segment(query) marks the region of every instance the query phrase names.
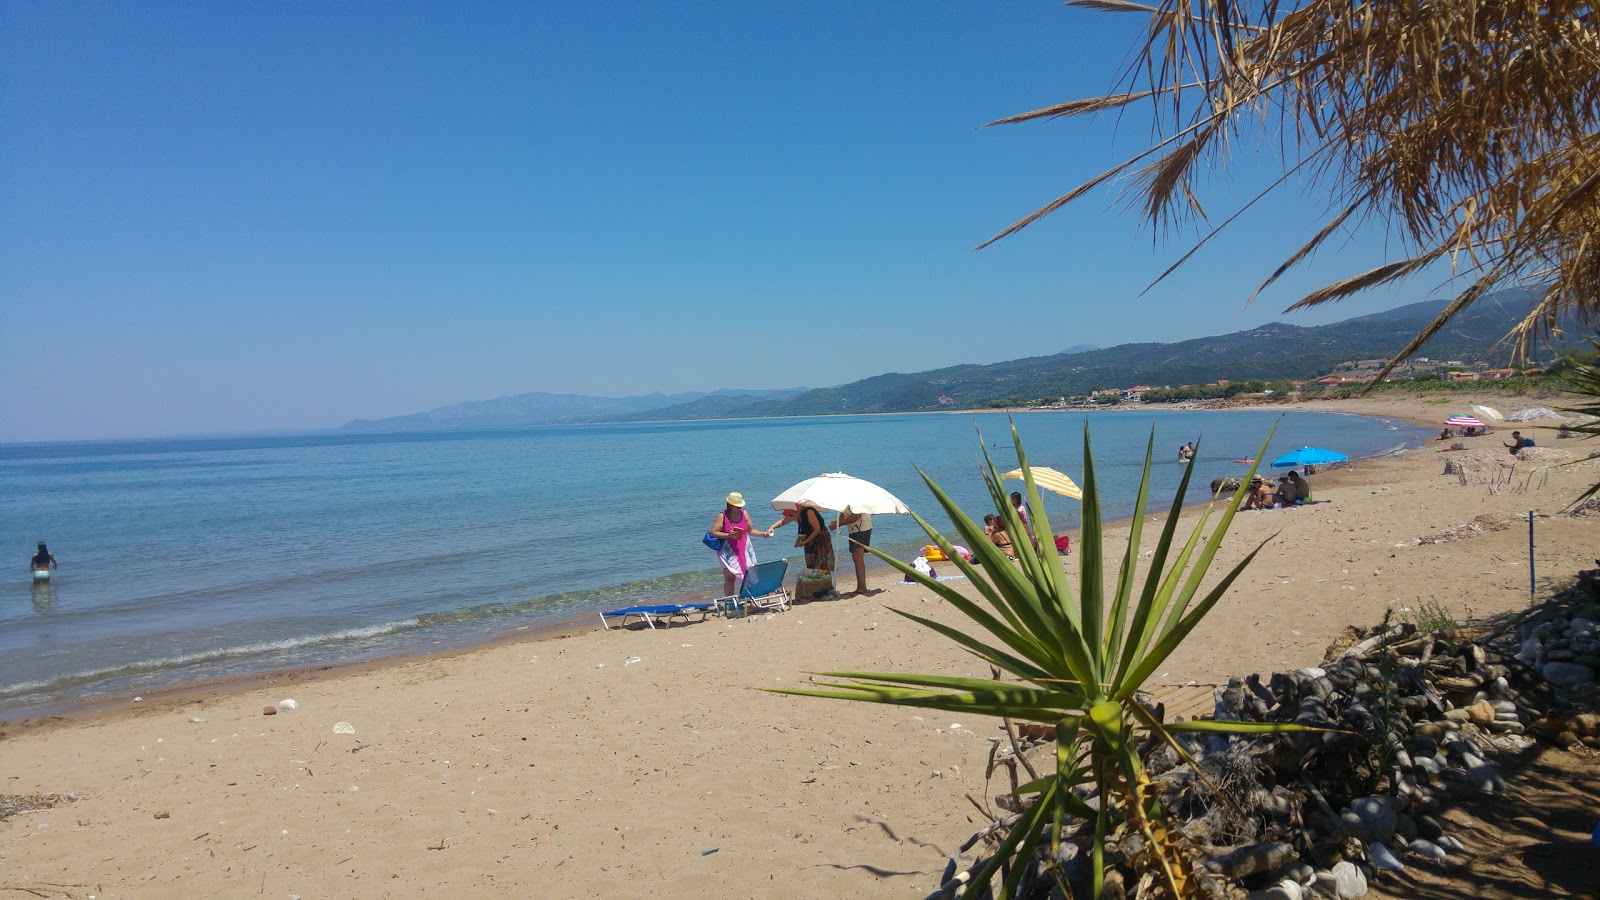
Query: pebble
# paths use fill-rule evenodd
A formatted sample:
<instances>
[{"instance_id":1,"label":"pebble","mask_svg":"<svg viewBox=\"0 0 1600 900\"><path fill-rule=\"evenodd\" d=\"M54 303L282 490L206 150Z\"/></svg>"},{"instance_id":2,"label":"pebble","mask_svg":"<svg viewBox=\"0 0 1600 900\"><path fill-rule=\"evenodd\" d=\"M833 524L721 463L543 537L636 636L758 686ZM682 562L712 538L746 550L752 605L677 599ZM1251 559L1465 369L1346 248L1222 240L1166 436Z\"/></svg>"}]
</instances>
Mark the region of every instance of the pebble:
<instances>
[{"instance_id":1,"label":"pebble","mask_svg":"<svg viewBox=\"0 0 1600 900\"><path fill-rule=\"evenodd\" d=\"M1277 884L1263 890L1252 891L1246 896L1251 900L1302 900L1304 892L1300 884L1290 879L1285 879Z\"/></svg>"},{"instance_id":2,"label":"pebble","mask_svg":"<svg viewBox=\"0 0 1600 900\"><path fill-rule=\"evenodd\" d=\"M1369 856L1374 866L1389 871L1399 872L1405 870L1405 866L1386 845L1380 842L1370 844L1367 848Z\"/></svg>"},{"instance_id":3,"label":"pebble","mask_svg":"<svg viewBox=\"0 0 1600 900\"><path fill-rule=\"evenodd\" d=\"M1341 900L1355 900L1366 895L1368 888L1365 875L1359 867L1348 861L1341 861L1333 866L1330 871L1317 874L1319 884L1330 882L1334 894Z\"/></svg>"},{"instance_id":4,"label":"pebble","mask_svg":"<svg viewBox=\"0 0 1600 900\"><path fill-rule=\"evenodd\" d=\"M1433 843L1424 839L1418 839L1410 843L1407 848L1410 853L1437 863L1444 863L1447 855L1444 849Z\"/></svg>"},{"instance_id":5,"label":"pebble","mask_svg":"<svg viewBox=\"0 0 1600 900\"><path fill-rule=\"evenodd\" d=\"M297 709L299 704L294 699L286 699L281 701L277 705L278 709L286 711Z\"/></svg>"},{"instance_id":6,"label":"pebble","mask_svg":"<svg viewBox=\"0 0 1600 900\"><path fill-rule=\"evenodd\" d=\"M1454 836L1448 835L1440 835L1435 842L1440 848L1450 852L1463 852L1465 848L1462 842Z\"/></svg>"},{"instance_id":7,"label":"pebble","mask_svg":"<svg viewBox=\"0 0 1600 900\"><path fill-rule=\"evenodd\" d=\"M1486 700L1478 700L1469 706L1465 711L1469 720L1474 724L1485 725L1495 720L1496 710L1493 705Z\"/></svg>"},{"instance_id":8,"label":"pebble","mask_svg":"<svg viewBox=\"0 0 1600 900\"><path fill-rule=\"evenodd\" d=\"M190 723L194 723L198 724L207 722L206 718L197 717L192 717L188 720Z\"/></svg>"},{"instance_id":9,"label":"pebble","mask_svg":"<svg viewBox=\"0 0 1600 900\"><path fill-rule=\"evenodd\" d=\"M266 716L276 715L278 711L277 707L273 706L265 706L262 711L262 714Z\"/></svg>"},{"instance_id":10,"label":"pebble","mask_svg":"<svg viewBox=\"0 0 1600 900\"><path fill-rule=\"evenodd\" d=\"M1424 753L1422 746L1417 742L1424 739L1435 742L1443 738L1446 732L1441 726L1432 722L1421 722L1414 727L1414 734L1412 739L1414 751L1422 755L1432 755L1432 751Z\"/></svg>"},{"instance_id":11,"label":"pebble","mask_svg":"<svg viewBox=\"0 0 1600 900\"><path fill-rule=\"evenodd\" d=\"M1365 843L1388 841L1393 835L1397 825L1397 815L1388 799L1369 796L1353 800L1348 809L1340 814L1341 822L1347 834Z\"/></svg>"},{"instance_id":12,"label":"pebble","mask_svg":"<svg viewBox=\"0 0 1600 900\"><path fill-rule=\"evenodd\" d=\"M1557 687L1572 690L1591 684L1595 679L1594 670L1582 665L1557 661L1546 663L1541 670L1546 680Z\"/></svg>"},{"instance_id":13,"label":"pebble","mask_svg":"<svg viewBox=\"0 0 1600 900\"><path fill-rule=\"evenodd\" d=\"M341 721L332 725L332 732L336 734L355 734L355 728L348 722Z\"/></svg>"}]
</instances>

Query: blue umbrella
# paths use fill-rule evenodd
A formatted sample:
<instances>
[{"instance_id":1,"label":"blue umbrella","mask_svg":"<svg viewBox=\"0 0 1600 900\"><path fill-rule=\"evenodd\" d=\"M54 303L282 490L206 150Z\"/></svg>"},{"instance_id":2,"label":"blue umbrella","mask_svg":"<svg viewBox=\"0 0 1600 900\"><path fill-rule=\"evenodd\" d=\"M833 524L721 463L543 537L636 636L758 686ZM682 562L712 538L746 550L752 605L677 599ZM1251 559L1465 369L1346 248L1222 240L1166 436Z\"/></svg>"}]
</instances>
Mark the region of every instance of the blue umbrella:
<instances>
[{"instance_id":1,"label":"blue umbrella","mask_svg":"<svg viewBox=\"0 0 1600 900\"><path fill-rule=\"evenodd\" d=\"M1324 449L1309 447L1304 447L1281 456L1271 462L1270 466L1274 468L1297 468L1306 466L1323 465L1338 462L1348 462L1348 456Z\"/></svg>"}]
</instances>

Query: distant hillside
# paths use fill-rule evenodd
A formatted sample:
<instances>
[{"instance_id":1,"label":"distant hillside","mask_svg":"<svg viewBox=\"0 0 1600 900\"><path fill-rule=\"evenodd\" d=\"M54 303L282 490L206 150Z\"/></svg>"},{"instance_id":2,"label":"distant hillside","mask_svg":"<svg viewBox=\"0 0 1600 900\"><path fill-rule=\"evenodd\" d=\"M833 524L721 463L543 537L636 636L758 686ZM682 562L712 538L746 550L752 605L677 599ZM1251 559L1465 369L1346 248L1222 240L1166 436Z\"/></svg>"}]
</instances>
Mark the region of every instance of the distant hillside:
<instances>
[{"instance_id":1,"label":"distant hillside","mask_svg":"<svg viewBox=\"0 0 1600 900\"><path fill-rule=\"evenodd\" d=\"M744 418L768 414L751 410L777 409L787 401L807 393L810 389L797 388L762 391L740 391L722 390L688 402L631 414L606 418L605 421L656 421L737 417Z\"/></svg>"},{"instance_id":2,"label":"distant hillside","mask_svg":"<svg viewBox=\"0 0 1600 900\"><path fill-rule=\"evenodd\" d=\"M462 402L423 412L374 420L354 419L340 427L345 431L381 433L501 427L550 423L573 417L622 415L687 402L705 396L698 392L672 395L656 394L615 398L531 392L491 400Z\"/></svg>"},{"instance_id":3,"label":"distant hillside","mask_svg":"<svg viewBox=\"0 0 1600 900\"><path fill-rule=\"evenodd\" d=\"M755 401L768 400L780 402L805 393L804 387L768 390L722 389L710 394L699 392L610 397L532 392L483 401L467 401L423 412L374 420L355 419L343 424L340 431L378 433L439 431L590 421L621 421L650 410L685 407L706 411L746 406Z\"/></svg>"},{"instance_id":4,"label":"distant hillside","mask_svg":"<svg viewBox=\"0 0 1600 900\"><path fill-rule=\"evenodd\" d=\"M1032 399L1088 393L1092 390L1136 385L1169 386L1210 383L1219 379L1313 379L1348 360L1389 357L1396 353L1444 308L1446 301L1428 301L1323 326L1301 327L1276 322L1246 331L1173 343L1145 343L1061 353L986 365L961 365L912 374L888 373L838 387L813 390L782 403L769 400L732 409L719 407L718 415L732 417L892 412L969 407L996 398ZM1529 308L1531 294L1517 289L1487 298L1456 318L1424 347L1419 356L1461 360L1470 366L1503 364L1510 352L1493 348ZM633 418L693 418L690 404L637 414Z\"/></svg>"}]
</instances>

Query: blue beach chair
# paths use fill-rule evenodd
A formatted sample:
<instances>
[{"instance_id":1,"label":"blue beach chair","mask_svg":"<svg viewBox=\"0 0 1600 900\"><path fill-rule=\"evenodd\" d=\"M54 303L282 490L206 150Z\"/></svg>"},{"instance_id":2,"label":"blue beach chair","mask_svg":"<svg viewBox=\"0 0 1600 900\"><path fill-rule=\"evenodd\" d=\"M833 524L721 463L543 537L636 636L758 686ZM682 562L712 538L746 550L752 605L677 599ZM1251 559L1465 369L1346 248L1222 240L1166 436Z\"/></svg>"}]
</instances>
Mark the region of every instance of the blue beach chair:
<instances>
[{"instance_id":1,"label":"blue beach chair","mask_svg":"<svg viewBox=\"0 0 1600 900\"><path fill-rule=\"evenodd\" d=\"M790 598L783 586L788 566L787 559L758 564L747 570L736 595L716 599L717 608L726 616L748 614L749 608L787 610L790 604Z\"/></svg>"},{"instance_id":2,"label":"blue beach chair","mask_svg":"<svg viewBox=\"0 0 1600 900\"><path fill-rule=\"evenodd\" d=\"M607 617L621 620L616 627L626 627L629 617L638 617L654 631L657 621L663 621L670 626L674 618L682 618L685 623L689 622L689 616L699 612L702 621L718 608L715 602L687 604L637 605L599 613L604 628L608 630L613 627Z\"/></svg>"}]
</instances>

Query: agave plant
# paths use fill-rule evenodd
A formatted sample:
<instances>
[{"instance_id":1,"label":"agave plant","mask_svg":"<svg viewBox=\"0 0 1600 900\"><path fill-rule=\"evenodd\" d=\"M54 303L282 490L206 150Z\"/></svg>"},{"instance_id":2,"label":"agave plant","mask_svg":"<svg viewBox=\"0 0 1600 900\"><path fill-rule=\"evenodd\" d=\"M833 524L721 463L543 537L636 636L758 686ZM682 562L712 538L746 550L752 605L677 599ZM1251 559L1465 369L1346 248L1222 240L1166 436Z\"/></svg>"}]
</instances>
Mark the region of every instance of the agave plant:
<instances>
[{"instance_id":1,"label":"agave plant","mask_svg":"<svg viewBox=\"0 0 1600 900\"><path fill-rule=\"evenodd\" d=\"M1020 854L1026 860L1048 835L1051 861L1059 858L1062 825L1071 817L1096 823L1090 857L1093 895L1102 895L1107 837L1117 828L1134 828L1142 838L1141 865L1152 868L1171 897L1193 896L1192 859L1167 820L1137 748L1146 734L1156 734L1192 764L1194 760L1174 735L1197 732L1251 734L1306 730L1295 725L1202 721L1163 724L1135 693L1213 608L1261 547L1252 551L1203 594L1202 585L1245 491L1237 491L1208 537L1204 534L1215 504L1206 508L1188 539L1178 546L1176 532L1193 465L1186 467L1142 585L1137 572L1154 445L1153 429L1134 507L1128 542L1113 592L1107 595L1100 503L1088 430L1085 426L1080 581L1075 596L1053 547L1054 539L1015 425L1012 432L1041 553L1023 539L1015 542L1019 563L1012 563L932 479L922 476L978 563L969 563L951 548L953 542L917 515L920 526L970 580L982 599L974 600L874 549L880 558L953 605L984 633L969 632L905 612L898 612L954 641L1015 680L873 672L824 672L813 687L775 690L786 693L980 714L1057 726L1055 771L1018 789L1035 797L991 856L974 871L965 895L980 896L1005 866L999 897L1013 896L1027 866L1014 864ZM1026 533L1002 486L993 462L985 451L985 479L996 509L1013 536Z\"/></svg>"}]
</instances>

